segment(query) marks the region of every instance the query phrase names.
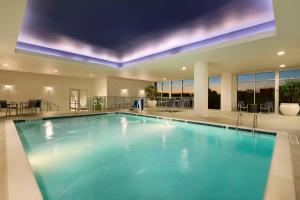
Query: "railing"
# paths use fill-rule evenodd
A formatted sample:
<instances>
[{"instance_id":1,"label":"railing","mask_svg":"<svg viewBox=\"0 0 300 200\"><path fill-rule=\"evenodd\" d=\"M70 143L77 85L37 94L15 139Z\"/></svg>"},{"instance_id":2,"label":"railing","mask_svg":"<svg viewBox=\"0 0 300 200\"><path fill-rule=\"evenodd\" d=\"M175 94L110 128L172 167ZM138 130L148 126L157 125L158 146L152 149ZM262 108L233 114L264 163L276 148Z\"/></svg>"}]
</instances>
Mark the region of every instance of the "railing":
<instances>
[{"instance_id":1,"label":"railing","mask_svg":"<svg viewBox=\"0 0 300 200\"><path fill-rule=\"evenodd\" d=\"M174 99L175 101L177 100L184 99L184 108L193 108L194 104L194 98L192 97L170 97L172 98L168 97L158 97L156 98L157 102L157 106L159 107L164 106L166 101L169 99Z\"/></svg>"},{"instance_id":2,"label":"railing","mask_svg":"<svg viewBox=\"0 0 300 200\"><path fill-rule=\"evenodd\" d=\"M131 108L133 105L135 100L138 100L143 99L144 101L144 107L148 107L148 100L150 100L150 98L144 97L130 97L110 96L94 96L92 97L88 97L87 110L92 112L104 110L109 109L118 109ZM171 97L173 98L165 97L158 97L154 99L157 101L157 105L158 107L165 106L165 102L169 99L173 99L178 100L182 98L178 97ZM193 108L194 103L193 102L193 98L191 97L184 97L184 108Z\"/></svg>"},{"instance_id":3,"label":"railing","mask_svg":"<svg viewBox=\"0 0 300 200\"><path fill-rule=\"evenodd\" d=\"M238 114L236 124L236 131L238 131L238 127L241 126L242 126L242 113L241 110Z\"/></svg>"},{"instance_id":4,"label":"railing","mask_svg":"<svg viewBox=\"0 0 300 200\"><path fill-rule=\"evenodd\" d=\"M257 114L254 114L253 122L252 131L254 135L255 133L255 131L257 127Z\"/></svg>"},{"instance_id":5,"label":"railing","mask_svg":"<svg viewBox=\"0 0 300 200\"><path fill-rule=\"evenodd\" d=\"M59 111L59 106L51 102L44 99L39 99L41 100L41 104L43 108L46 108L44 109L48 112L53 111Z\"/></svg>"}]
</instances>

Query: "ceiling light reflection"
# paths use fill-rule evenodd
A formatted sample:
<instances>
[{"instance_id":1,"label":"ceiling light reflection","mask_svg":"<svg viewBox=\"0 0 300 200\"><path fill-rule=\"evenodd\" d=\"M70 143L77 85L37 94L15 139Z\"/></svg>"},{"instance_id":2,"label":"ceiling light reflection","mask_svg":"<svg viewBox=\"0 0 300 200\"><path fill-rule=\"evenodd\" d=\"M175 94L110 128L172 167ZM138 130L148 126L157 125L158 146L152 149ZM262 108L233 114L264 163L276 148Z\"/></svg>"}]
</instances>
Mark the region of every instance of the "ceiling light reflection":
<instances>
[{"instance_id":1,"label":"ceiling light reflection","mask_svg":"<svg viewBox=\"0 0 300 200\"><path fill-rule=\"evenodd\" d=\"M46 140L52 140L53 138L54 133L53 129L53 125L51 121L47 121L44 126L45 126L46 130L45 135Z\"/></svg>"}]
</instances>

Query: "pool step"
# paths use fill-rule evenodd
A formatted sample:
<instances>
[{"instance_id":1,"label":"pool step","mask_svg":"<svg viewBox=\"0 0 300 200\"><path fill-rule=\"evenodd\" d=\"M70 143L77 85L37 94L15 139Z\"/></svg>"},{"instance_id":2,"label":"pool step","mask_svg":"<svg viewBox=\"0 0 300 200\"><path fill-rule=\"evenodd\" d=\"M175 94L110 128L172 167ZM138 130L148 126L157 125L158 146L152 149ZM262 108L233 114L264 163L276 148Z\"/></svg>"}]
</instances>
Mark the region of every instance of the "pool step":
<instances>
[{"instance_id":1,"label":"pool step","mask_svg":"<svg viewBox=\"0 0 300 200\"><path fill-rule=\"evenodd\" d=\"M290 144L295 145L299 145L299 140L297 136L295 135L289 135Z\"/></svg>"}]
</instances>

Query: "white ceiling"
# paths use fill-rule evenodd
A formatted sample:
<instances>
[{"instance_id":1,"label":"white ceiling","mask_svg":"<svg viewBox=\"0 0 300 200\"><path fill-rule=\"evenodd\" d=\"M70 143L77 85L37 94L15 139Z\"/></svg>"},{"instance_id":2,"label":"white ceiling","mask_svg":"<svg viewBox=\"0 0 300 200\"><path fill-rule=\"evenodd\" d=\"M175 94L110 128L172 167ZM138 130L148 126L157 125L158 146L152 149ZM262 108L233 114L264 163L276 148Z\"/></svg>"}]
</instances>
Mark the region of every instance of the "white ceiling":
<instances>
[{"instance_id":1,"label":"white ceiling","mask_svg":"<svg viewBox=\"0 0 300 200\"><path fill-rule=\"evenodd\" d=\"M163 76L172 79L184 79L193 77L193 63L198 60L209 62L209 68L210 74L219 74L223 72L234 72L239 73L257 71L265 71L279 69L279 65L286 64L287 68L300 67L300 26L298 26L298 19L300 19L300 0L273 0L274 9L277 29L275 34L271 33L266 33L195 50L188 52L136 64L120 69L115 69L108 66L79 62L63 59L38 55L32 55L14 52L19 29L21 24L26 1L20 0L0 0L0 23L1 27L0 36L0 69L16 71L37 73L84 77L89 77L89 74L94 74L94 77L103 76L112 76L148 80L161 80ZM287 54L281 57L277 56L277 51L284 50ZM188 67L185 72L180 69L184 66ZM59 71L57 73L53 72L55 68ZM9 66L2 66L5 62Z\"/></svg>"}]
</instances>

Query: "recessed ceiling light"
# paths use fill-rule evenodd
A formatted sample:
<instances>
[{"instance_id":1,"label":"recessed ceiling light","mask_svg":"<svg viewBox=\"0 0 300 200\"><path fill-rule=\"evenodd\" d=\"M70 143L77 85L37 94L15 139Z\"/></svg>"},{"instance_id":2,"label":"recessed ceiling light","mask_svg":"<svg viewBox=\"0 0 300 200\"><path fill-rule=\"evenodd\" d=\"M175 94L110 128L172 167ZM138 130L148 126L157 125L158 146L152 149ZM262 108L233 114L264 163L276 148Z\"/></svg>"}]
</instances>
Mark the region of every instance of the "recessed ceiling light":
<instances>
[{"instance_id":1,"label":"recessed ceiling light","mask_svg":"<svg viewBox=\"0 0 300 200\"><path fill-rule=\"evenodd\" d=\"M8 65L9 64L5 63L1 65L4 67L8 67Z\"/></svg>"},{"instance_id":2,"label":"recessed ceiling light","mask_svg":"<svg viewBox=\"0 0 300 200\"><path fill-rule=\"evenodd\" d=\"M184 71L188 68L185 67L180 68Z\"/></svg>"},{"instance_id":3,"label":"recessed ceiling light","mask_svg":"<svg viewBox=\"0 0 300 200\"><path fill-rule=\"evenodd\" d=\"M89 74L90 78L91 77L95 76L93 74Z\"/></svg>"},{"instance_id":4,"label":"recessed ceiling light","mask_svg":"<svg viewBox=\"0 0 300 200\"><path fill-rule=\"evenodd\" d=\"M280 65L280 68L285 68L286 66L287 65L284 64Z\"/></svg>"},{"instance_id":5,"label":"recessed ceiling light","mask_svg":"<svg viewBox=\"0 0 300 200\"><path fill-rule=\"evenodd\" d=\"M56 69L52 70L56 73L58 73L58 70Z\"/></svg>"},{"instance_id":6,"label":"recessed ceiling light","mask_svg":"<svg viewBox=\"0 0 300 200\"><path fill-rule=\"evenodd\" d=\"M284 51L280 51L276 54L280 56L285 55L285 52Z\"/></svg>"},{"instance_id":7,"label":"recessed ceiling light","mask_svg":"<svg viewBox=\"0 0 300 200\"><path fill-rule=\"evenodd\" d=\"M168 78L164 77L161 79L165 80Z\"/></svg>"}]
</instances>

